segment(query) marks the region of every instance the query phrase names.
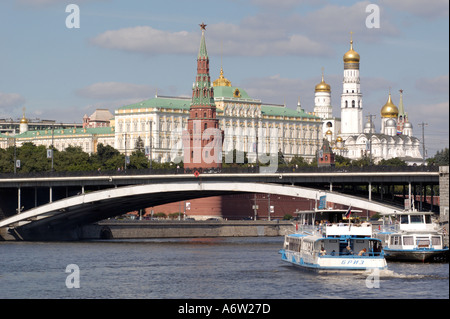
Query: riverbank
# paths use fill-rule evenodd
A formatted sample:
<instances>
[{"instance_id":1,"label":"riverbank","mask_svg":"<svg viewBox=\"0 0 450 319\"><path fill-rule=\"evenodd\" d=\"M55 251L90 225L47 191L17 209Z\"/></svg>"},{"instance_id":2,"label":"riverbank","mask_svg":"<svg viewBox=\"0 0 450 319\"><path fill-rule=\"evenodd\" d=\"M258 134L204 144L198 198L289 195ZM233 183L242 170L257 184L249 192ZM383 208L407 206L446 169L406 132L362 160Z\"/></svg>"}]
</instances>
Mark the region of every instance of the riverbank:
<instances>
[{"instance_id":1,"label":"riverbank","mask_svg":"<svg viewBox=\"0 0 450 319\"><path fill-rule=\"evenodd\" d=\"M112 220L106 220L90 225L83 226L79 231L80 239L134 239L157 238L179 238L202 237L237 237L282 236L289 232L295 231L295 225L289 221L194 221L186 221L170 220L158 221L138 220L134 221Z\"/></svg>"}]
</instances>

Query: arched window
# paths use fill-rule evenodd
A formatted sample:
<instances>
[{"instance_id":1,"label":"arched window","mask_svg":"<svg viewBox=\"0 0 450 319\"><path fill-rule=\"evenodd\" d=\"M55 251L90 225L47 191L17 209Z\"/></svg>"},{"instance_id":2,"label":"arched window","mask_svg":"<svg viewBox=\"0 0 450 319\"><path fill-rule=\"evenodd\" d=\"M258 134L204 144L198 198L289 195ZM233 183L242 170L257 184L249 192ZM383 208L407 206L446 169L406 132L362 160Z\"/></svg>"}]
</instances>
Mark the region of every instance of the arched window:
<instances>
[{"instance_id":1,"label":"arched window","mask_svg":"<svg viewBox=\"0 0 450 319\"><path fill-rule=\"evenodd\" d=\"M345 108L349 107L348 106L348 101L345 101Z\"/></svg>"},{"instance_id":2,"label":"arched window","mask_svg":"<svg viewBox=\"0 0 450 319\"><path fill-rule=\"evenodd\" d=\"M352 108L355 108L355 102L356 101L352 100Z\"/></svg>"}]
</instances>

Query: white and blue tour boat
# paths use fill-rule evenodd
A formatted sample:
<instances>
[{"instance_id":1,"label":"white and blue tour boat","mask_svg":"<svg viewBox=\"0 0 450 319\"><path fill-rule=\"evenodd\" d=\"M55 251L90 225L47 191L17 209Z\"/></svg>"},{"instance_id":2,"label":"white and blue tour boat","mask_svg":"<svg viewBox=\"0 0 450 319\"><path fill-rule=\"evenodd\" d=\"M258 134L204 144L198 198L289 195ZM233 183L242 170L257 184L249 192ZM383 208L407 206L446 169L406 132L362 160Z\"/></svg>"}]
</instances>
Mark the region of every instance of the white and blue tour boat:
<instances>
[{"instance_id":1,"label":"white and blue tour boat","mask_svg":"<svg viewBox=\"0 0 450 319\"><path fill-rule=\"evenodd\" d=\"M383 218L383 227L376 235L376 237L383 240L384 252L387 260L408 261L418 261L422 262L448 260L448 247L444 243L443 231L439 224L433 221L433 212L419 212L415 211L407 211L390 215L384 215L389 219L389 223L385 224L384 222L386 218Z\"/></svg>"},{"instance_id":2,"label":"white and blue tour boat","mask_svg":"<svg viewBox=\"0 0 450 319\"><path fill-rule=\"evenodd\" d=\"M280 251L282 256L282 260L299 267L320 272L364 272L371 269L387 269L387 264L382 249L382 243L380 239L372 237L372 225L369 223L352 223L350 219L343 223L345 210L315 210L310 212L303 212L300 223L295 226L299 228L295 233L285 235L284 246Z\"/></svg>"}]
</instances>

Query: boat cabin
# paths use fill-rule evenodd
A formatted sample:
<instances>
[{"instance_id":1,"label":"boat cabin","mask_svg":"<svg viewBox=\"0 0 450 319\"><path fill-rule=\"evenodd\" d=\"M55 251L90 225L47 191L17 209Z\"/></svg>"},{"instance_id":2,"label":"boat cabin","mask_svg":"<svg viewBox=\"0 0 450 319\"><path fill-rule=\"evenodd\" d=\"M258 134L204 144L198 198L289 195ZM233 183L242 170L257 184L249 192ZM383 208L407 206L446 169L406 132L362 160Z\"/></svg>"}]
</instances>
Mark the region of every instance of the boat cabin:
<instances>
[{"instance_id":1,"label":"boat cabin","mask_svg":"<svg viewBox=\"0 0 450 319\"><path fill-rule=\"evenodd\" d=\"M436 231L436 224L432 222L432 212L409 212L402 214L404 213L397 214L397 219L399 223L399 231L423 231L427 232L432 231Z\"/></svg>"},{"instance_id":2,"label":"boat cabin","mask_svg":"<svg viewBox=\"0 0 450 319\"><path fill-rule=\"evenodd\" d=\"M313 254L317 254L324 257L360 256L379 256L382 250L381 241L375 238L338 238L314 236L306 236L298 234L294 234L286 237L285 242L285 249L295 252L299 252Z\"/></svg>"}]
</instances>

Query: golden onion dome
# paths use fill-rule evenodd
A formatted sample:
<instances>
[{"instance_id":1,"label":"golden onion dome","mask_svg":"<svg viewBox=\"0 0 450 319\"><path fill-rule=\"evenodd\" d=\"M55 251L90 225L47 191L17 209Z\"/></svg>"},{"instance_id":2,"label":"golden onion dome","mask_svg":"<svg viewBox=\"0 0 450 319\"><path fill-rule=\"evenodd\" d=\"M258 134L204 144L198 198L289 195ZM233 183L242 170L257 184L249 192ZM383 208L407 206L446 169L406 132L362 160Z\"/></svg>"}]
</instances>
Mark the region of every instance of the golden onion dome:
<instances>
[{"instance_id":1,"label":"golden onion dome","mask_svg":"<svg viewBox=\"0 0 450 319\"><path fill-rule=\"evenodd\" d=\"M343 142L343 140L341 136L338 136L336 140L336 142Z\"/></svg>"},{"instance_id":2,"label":"golden onion dome","mask_svg":"<svg viewBox=\"0 0 450 319\"><path fill-rule=\"evenodd\" d=\"M345 53L343 57L344 63L359 63L360 61L360 56L357 52L353 50L353 41L351 38L350 45L350 49L349 51Z\"/></svg>"},{"instance_id":3,"label":"golden onion dome","mask_svg":"<svg viewBox=\"0 0 450 319\"><path fill-rule=\"evenodd\" d=\"M391 98L391 94L389 93L388 101L386 103L381 110L381 116L384 118L397 118L399 112L397 106L394 105Z\"/></svg>"},{"instance_id":4,"label":"golden onion dome","mask_svg":"<svg viewBox=\"0 0 450 319\"><path fill-rule=\"evenodd\" d=\"M221 68L220 74L219 78L214 81L213 84L214 87L219 86L226 86L230 87L232 86L230 81L224 77L223 72L223 68Z\"/></svg>"},{"instance_id":5,"label":"golden onion dome","mask_svg":"<svg viewBox=\"0 0 450 319\"><path fill-rule=\"evenodd\" d=\"M318 84L315 87L315 92L331 92L331 88L329 84L325 83L324 78L323 72L322 74L322 81Z\"/></svg>"},{"instance_id":6,"label":"golden onion dome","mask_svg":"<svg viewBox=\"0 0 450 319\"><path fill-rule=\"evenodd\" d=\"M328 130L326 133L326 135L332 135L333 134L331 130Z\"/></svg>"}]
</instances>

